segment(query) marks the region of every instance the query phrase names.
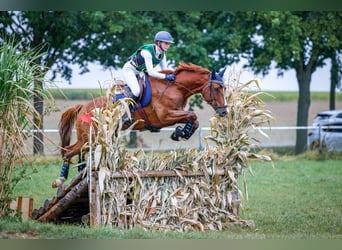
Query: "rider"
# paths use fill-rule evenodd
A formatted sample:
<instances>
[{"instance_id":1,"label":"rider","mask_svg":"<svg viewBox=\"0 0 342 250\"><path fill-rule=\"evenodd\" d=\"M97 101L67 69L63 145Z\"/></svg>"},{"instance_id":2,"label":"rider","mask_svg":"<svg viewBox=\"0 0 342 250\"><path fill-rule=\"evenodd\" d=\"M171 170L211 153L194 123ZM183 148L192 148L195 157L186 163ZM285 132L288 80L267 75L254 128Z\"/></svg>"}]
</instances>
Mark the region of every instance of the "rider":
<instances>
[{"instance_id":1,"label":"rider","mask_svg":"<svg viewBox=\"0 0 342 250\"><path fill-rule=\"evenodd\" d=\"M127 97L132 98L135 102L137 101L141 91L136 76L141 72L147 72L147 74L156 78L163 79L173 82L175 79L175 74L164 74L157 71L156 66L160 65L159 66L161 70L166 69L167 66L166 53L165 53L173 42L173 39L169 32L165 31L159 31L155 36L154 40L154 44L147 44L143 45L139 48L129 57L127 62L124 64L122 72L126 83L130 90ZM132 120L126 115L123 118L123 124L132 124L134 109L133 104L130 104L130 109Z\"/></svg>"}]
</instances>

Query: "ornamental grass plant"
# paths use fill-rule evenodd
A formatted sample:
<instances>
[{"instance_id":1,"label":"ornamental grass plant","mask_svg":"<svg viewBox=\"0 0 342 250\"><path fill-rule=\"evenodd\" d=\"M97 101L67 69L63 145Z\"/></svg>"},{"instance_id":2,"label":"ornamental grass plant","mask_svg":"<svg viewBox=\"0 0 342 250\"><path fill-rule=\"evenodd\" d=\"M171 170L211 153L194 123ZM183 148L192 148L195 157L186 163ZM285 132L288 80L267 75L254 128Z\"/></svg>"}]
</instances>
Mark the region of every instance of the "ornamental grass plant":
<instances>
[{"instance_id":1,"label":"ornamental grass plant","mask_svg":"<svg viewBox=\"0 0 342 250\"><path fill-rule=\"evenodd\" d=\"M35 63L43 54L37 50L21 51L19 46L12 40L3 40L0 45L0 114L1 118L0 123L0 218L5 216L10 212L6 207L12 199L11 194L13 188L24 174L26 168L21 165L20 171L14 171L14 167L19 165L25 161L26 141L31 134L27 133L30 129L34 129L38 128L34 121L35 118L40 117L40 115L35 109L32 102L33 96L38 95L42 96L47 99L53 100L48 92L36 86L35 82L40 81L44 81L43 74L40 66Z\"/></svg>"}]
</instances>

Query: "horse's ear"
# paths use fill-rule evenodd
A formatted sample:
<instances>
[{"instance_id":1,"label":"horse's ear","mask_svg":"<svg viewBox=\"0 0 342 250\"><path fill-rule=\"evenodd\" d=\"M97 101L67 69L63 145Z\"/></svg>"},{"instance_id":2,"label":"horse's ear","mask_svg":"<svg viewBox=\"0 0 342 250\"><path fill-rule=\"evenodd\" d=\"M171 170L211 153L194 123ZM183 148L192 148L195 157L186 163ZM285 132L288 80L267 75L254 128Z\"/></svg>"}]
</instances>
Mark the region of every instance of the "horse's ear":
<instances>
[{"instance_id":1,"label":"horse's ear","mask_svg":"<svg viewBox=\"0 0 342 250\"><path fill-rule=\"evenodd\" d=\"M211 76L211 80L222 82L222 76L218 73L216 73L215 69L212 69Z\"/></svg>"},{"instance_id":2,"label":"horse's ear","mask_svg":"<svg viewBox=\"0 0 342 250\"><path fill-rule=\"evenodd\" d=\"M228 80L229 69L228 66L225 66L219 73L219 74L221 77L223 82L226 83Z\"/></svg>"},{"instance_id":3,"label":"horse's ear","mask_svg":"<svg viewBox=\"0 0 342 250\"><path fill-rule=\"evenodd\" d=\"M223 78L224 74L226 70L227 66L226 66L218 73L221 78Z\"/></svg>"},{"instance_id":4,"label":"horse's ear","mask_svg":"<svg viewBox=\"0 0 342 250\"><path fill-rule=\"evenodd\" d=\"M211 79L213 80L217 80L217 75L215 69L212 69L211 72Z\"/></svg>"}]
</instances>

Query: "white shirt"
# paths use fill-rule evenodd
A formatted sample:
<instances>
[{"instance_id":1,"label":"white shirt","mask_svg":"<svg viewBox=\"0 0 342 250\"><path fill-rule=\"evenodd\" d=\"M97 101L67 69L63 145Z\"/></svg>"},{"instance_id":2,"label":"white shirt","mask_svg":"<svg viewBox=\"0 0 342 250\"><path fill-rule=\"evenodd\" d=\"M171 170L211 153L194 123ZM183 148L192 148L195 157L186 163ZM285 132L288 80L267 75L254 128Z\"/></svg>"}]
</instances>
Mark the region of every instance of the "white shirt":
<instances>
[{"instance_id":1,"label":"white shirt","mask_svg":"<svg viewBox=\"0 0 342 250\"><path fill-rule=\"evenodd\" d=\"M163 79L165 78L165 74L161 73L158 72L156 68L158 67L153 67L152 58L152 56L148 50L143 49L142 51L141 49L141 56L144 58L145 62L146 68L148 75L158 78ZM159 66L161 70L166 69L167 65L166 56L164 53L164 56L158 66ZM160 54L159 49L156 49L156 55L158 58Z\"/></svg>"}]
</instances>

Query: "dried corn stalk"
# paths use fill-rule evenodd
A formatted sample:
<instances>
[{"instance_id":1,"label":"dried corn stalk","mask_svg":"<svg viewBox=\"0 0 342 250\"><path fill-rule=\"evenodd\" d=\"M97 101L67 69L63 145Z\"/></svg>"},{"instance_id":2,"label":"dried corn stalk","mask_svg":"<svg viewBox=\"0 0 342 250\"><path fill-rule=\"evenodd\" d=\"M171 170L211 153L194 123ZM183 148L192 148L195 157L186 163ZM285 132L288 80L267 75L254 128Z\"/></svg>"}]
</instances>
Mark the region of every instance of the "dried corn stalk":
<instances>
[{"instance_id":1,"label":"dried corn stalk","mask_svg":"<svg viewBox=\"0 0 342 250\"><path fill-rule=\"evenodd\" d=\"M101 212L103 225L127 228L138 226L146 229L183 231L196 230L220 230L232 224L250 225L250 221L242 220L239 215L240 202L239 198L241 194L238 183L238 176L244 173L244 169L251 171L249 159L254 158L270 160L268 156L258 155L250 152L253 145L249 136L250 130L267 122L272 118L268 111L264 111L262 102L256 95L250 95L244 90L250 83L239 86L229 86L227 96L230 112L228 116L223 118L215 117L211 118L211 136L206 138L207 144L205 150L199 151L194 149L164 153L146 153L139 150L134 152L125 150L124 143L129 130L123 131L121 119L123 113L128 111L127 102L121 101L114 104L108 103L108 108L104 110L98 110L94 113L97 130L97 138L94 144L94 165L99 174L99 179L101 194Z\"/></svg>"}]
</instances>

